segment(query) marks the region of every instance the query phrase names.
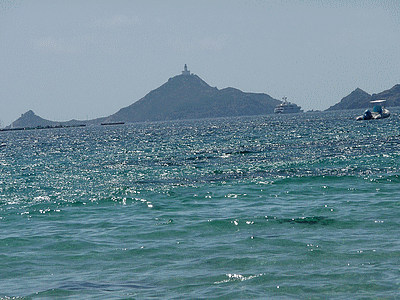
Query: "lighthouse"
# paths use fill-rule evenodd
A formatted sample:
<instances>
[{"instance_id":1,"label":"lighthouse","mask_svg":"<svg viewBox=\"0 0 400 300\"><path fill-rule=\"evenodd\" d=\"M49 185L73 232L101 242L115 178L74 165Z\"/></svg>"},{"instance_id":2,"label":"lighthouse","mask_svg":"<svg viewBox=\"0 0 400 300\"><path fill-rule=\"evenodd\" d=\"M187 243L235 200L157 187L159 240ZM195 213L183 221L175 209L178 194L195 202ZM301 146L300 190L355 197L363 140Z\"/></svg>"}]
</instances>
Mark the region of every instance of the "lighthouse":
<instances>
[{"instance_id":1,"label":"lighthouse","mask_svg":"<svg viewBox=\"0 0 400 300\"><path fill-rule=\"evenodd\" d=\"M184 65L184 70L182 71L182 75L190 75L190 70L187 69L187 64Z\"/></svg>"}]
</instances>

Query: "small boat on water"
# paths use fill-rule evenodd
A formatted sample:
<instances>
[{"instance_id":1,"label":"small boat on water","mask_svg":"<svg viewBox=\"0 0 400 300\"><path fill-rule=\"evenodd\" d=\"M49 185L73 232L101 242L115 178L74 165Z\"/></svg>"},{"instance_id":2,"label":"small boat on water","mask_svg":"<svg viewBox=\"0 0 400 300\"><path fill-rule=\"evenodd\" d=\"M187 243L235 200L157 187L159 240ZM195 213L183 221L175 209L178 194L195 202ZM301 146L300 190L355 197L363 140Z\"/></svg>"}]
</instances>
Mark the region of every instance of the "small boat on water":
<instances>
[{"instance_id":1,"label":"small boat on water","mask_svg":"<svg viewBox=\"0 0 400 300\"><path fill-rule=\"evenodd\" d=\"M274 113L279 114L283 114L296 113L303 112L301 109L301 107L293 103L287 101L287 97L283 97L282 99L284 100L281 104L277 105L274 110Z\"/></svg>"},{"instance_id":2,"label":"small boat on water","mask_svg":"<svg viewBox=\"0 0 400 300\"><path fill-rule=\"evenodd\" d=\"M356 120L362 120L381 119L386 118L390 116L390 114L389 110L384 107L384 103L387 101L382 99L380 100L375 100L370 102L375 106L373 106L373 110L371 112L368 108L363 115L357 117Z\"/></svg>"},{"instance_id":3,"label":"small boat on water","mask_svg":"<svg viewBox=\"0 0 400 300\"><path fill-rule=\"evenodd\" d=\"M102 126L113 125L122 125L126 123L122 122L104 122L106 123L101 123Z\"/></svg>"}]
</instances>

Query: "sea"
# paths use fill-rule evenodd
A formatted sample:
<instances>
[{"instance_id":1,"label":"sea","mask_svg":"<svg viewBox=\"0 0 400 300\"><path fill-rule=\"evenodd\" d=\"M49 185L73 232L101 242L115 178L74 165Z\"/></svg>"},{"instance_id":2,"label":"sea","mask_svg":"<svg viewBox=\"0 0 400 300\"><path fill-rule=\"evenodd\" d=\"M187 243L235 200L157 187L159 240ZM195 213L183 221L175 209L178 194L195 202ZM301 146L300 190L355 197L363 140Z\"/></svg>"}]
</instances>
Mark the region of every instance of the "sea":
<instances>
[{"instance_id":1,"label":"sea","mask_svg":"<svg viewBox=\"0 0 400 300\"><path fill-rule=\"evenodd\" d=\"M130 124L0 132L0 299L400 299L400 109L391 109L391 117L383 120L355 121L355 117L363 111L316 112L309 113Z\"/></svg>"}]
</instances>

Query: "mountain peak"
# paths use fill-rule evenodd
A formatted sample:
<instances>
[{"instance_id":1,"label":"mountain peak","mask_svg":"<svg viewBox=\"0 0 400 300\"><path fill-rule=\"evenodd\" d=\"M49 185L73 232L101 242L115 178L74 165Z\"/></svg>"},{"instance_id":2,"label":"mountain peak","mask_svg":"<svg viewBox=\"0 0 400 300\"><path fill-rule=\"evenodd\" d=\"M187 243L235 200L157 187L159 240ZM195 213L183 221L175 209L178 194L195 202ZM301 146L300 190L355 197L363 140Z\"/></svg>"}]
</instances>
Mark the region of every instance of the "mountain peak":
<instances>
[{"instance_id":1,"label":"mountain peak","mask_svg":"<svg viewBox=\"0 0 400 300\"><path fill-rule=\"evenodd\" d=\"M216 87L212 87L199 77L188 70L187 65L185 65L182 74L169 78L169 80L159 87L151 91L142 98L128 106L121 109L111 116L94 120L80 121L73 120L60 123L73 124L98 124L112 122L134 122L157 121L222 117L272 114L276 106L282 102L264 93L249 93L233 88L225 88L220 90ZM48 121L43 119L30 110L17 119L10 127L23 127L52 126L60 124L59 122Z\"/></svg>"},{"instance_id":2,"label":"mountain peak","mask_svg":"<svg viewBox=\"0 0 400 300\"><path fill-rule=\"evenodd\" d=\"M361 89L362 88L357 87L352 93L367 93Z\"/></svg>"},{"instance_id":3,"label":"mountain peak","mask_svg":"<svg viewBox=\"0 0 400 300\"><path fill-rule=\"evenodd\" d=\"M29 117L36 116L34 112L31 110L28 111L24 114L21 115L21 117L25 116L23 117Z\"/></svg>"},{"instance_id":4,"label":"mountain peak","mask_svg":"<svg viewBox=\"0 0 400 300\"><path fill-rule=\"evenodd\" d=\"M30 110L23 114L22 113L20 118L19 118L10 125L9 128L23 128L28 127L47 126L52 126L56 124L57 124L57 122L49 121L42 118L38 116L31 110Z\"/></svg>"},{"instance_id":5,"label":"mountain peak","mask_svg":"<svg viewBox=\"0 0 400 300\"><path fill-rule=\"evenodd\" d=\"M365 108L370 106L371 97L372 96L358 87L347 96L343 98L342 98L340 102L328 108L327 111L340 110L346 109Z\"/></svg>"},{"instance_id":6,"label":"mountain peak","mask_svg":"<svg viewBox=\"0 0 400 300\"><path fill-rule=\"evenodd\" d=\"M192 88L196 86L198 86L204 88L211 88L209 85L198 76L193 74L189 75L178 75L171 78L169 78L168 82L167 82L162 86L167 85L182 85L183 87Z\"/></svg>"},{"instance_id":7,"label":"mountain peak","mask_svg":"<svg viewBox=\"0 0 400 300\"><path fill-rule=\"evenodd\" d=\"M327 109L328 111L335 110L349 109L362 108L367 108L371 107L370 101L374 100L383 99L387 101L385 105L389 107L392 106L400 106L400 84L396 84L392 88L379 93L370 95L361 89L357 88L347 96L343 98L340 102L334 105Z\"/></svg>"},{"instance_id":8,"label":"mountain peak","mask_svg":"<svg viewBox=\"0 0 400 300\"><path fill-rule=\"evenodd\" d=\"M273 113L274 107L281 102L273 98L266 94L257 94L245 93L236 89L227 89L219 90L215 87L212 87L203 80L197 75L185 73L183 70L183 74L172 77L165 83L158 88L150 92L138 101L110 116L106 121L111 122L121 121L128 122L159 121L166 120L206 118L266 114Z\"/></svg>"}]
</instances>

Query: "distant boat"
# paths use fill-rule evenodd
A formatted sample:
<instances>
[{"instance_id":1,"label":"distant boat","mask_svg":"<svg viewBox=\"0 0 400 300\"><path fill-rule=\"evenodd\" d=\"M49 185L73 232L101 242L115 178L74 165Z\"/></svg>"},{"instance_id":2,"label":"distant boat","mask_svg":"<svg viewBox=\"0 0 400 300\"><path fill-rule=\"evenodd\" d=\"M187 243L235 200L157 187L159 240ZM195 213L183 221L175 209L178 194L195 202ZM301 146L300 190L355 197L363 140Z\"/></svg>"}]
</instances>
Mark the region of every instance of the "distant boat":
<instances>
[{"instance_id":1,"label":"distant boat","mask_svg":"<svg viewBox=\"0 0 400 300\"><path fill-rule=\"evenodd\" d=\"M274 113L279 114L286 114L303 112L301 109L301 107L293 103L287 101L287 97L283 97L282 99L284 100L281 104L277 105L274 110Z\"/></svg>"},{"instance_id":2,"label":"distant boat","mask_svg":"<svg viewBox=\"0 0 400 300\"><path fill-rule=\"evenodd\" d=\"M357 117L356 120L364 120L377 119L381 119L386 118L390 116L390 114L389 110L384 107L384 103L387 101L382 99L380 100L375 100L370 102L374 105L372 112L368 109L365 111L363 115Z\"/></svg>"},{"instance_id":3,"label":"distant boat","mask_svg":"<svg viewBox=\"0 0 400 300\"><path fill-rule=\"evenodd\" d=\"M104 122L106 123L101 123L102 126L113 125L122 125L126 123L122 122Z\"/></svg>"}]
</instances>

